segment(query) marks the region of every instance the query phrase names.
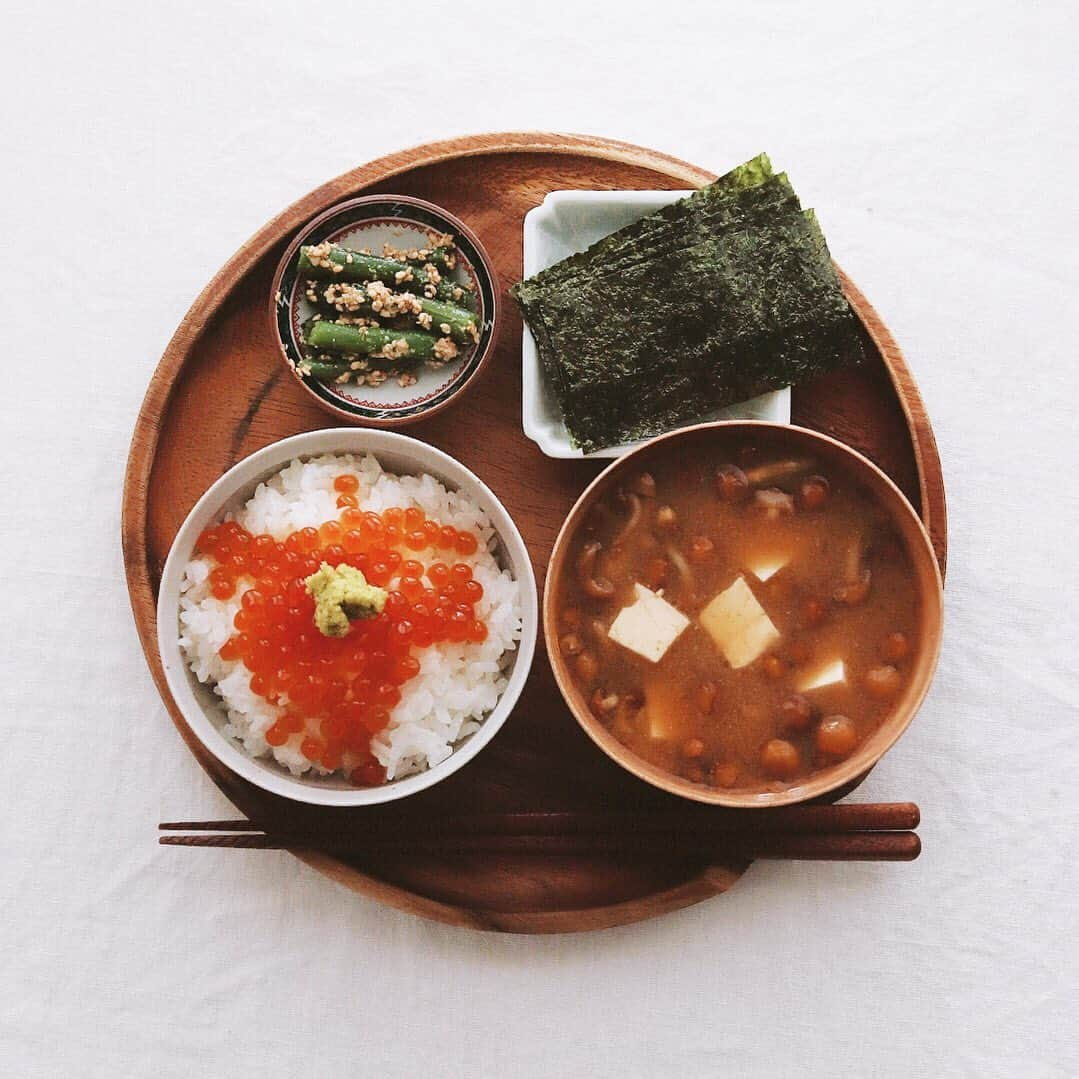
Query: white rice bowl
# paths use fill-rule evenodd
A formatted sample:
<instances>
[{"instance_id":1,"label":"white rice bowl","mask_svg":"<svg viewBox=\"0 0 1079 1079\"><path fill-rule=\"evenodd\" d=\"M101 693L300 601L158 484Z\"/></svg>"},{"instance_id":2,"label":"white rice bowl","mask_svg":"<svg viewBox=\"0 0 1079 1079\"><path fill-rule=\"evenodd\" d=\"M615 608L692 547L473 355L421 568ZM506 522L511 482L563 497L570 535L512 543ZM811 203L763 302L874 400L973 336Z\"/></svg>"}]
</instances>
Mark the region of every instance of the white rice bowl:
<instances>
[{"instance_id":1,"label":"white rice bowl","mask_svg":"<svg viewBox=\"0 0 1079 1079\"><path fill-rule=\"evenodd\" d=\"M391 507L416 507L441 524L474 533L480 542L474 555L454 554L453 560L467 563L485 592L475 607L476 616L486 624L489 633L483 642L441 642L412 652L421 666L418 674L401 686L401 701L391 709L389 724L372 739L371 750L392 781L432 768L450 756L456 746L478 730L507 687L507 674L522 634L522 587L495 557L498 538L485 512L465 492L449 490L431 475L399 476L383 470L374 455L327 454L304 461L297 458L258 486L242 508L226 515L255 535L265 532L281 543L293 531L339 518L333 479L345 472L354 473L361 483L356 495L362 509L380 512ZM179 594L179 646L188 665L200 683L211 685L228 714L221 731L253 758L271 757L292 774L330 775L329 770L307 759L298 748L307 731L292 735L281 746L270 746L264 733L286 711L287 697L275 706L250 690L251 673L241 660L223 660L217 652L231 635L243 591L255 584L253 578L240 578L235 594L224 601L213 597L208 577L215 564L212 558L195 556L184 565ZM445 557L427 549L405 555L426 565Z\"/></svg>"}]
</instances>

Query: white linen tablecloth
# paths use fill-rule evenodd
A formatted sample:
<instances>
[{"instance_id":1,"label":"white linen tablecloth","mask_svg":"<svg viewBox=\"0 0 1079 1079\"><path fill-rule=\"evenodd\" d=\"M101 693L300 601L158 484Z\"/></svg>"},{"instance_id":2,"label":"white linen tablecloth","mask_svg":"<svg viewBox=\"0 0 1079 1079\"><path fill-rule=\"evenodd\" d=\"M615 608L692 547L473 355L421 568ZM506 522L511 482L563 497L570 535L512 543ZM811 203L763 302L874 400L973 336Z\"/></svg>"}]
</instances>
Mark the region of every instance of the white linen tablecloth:
<instances>
[{"instance_id":1,"label":"white linen tablecloth","mask_svg":"<svg viewBox=\"0 0 1079 1079\"><path fill-rule=\"evenodd\" d=\"M1073 1076L1077 1074L1079 684L1077 658L1076 346L1079 220L1075 4L511 4L456 2L392 6L211 3L7 6L0 83L4 128L2 304L5 349L0 421L7 509L1 516L0 1075L7 1077L372 1076ZM130 618L119 541L120 488L133 422L156 361L191 300L236 247L282 207L324 180L387 151L454 133L517 129L585 130L652 146L720 171L766 148L818 212L836 257L877 307L907 354L934 423L949 489L950 539L946 637L938 676L921 716L861 791L866 799L912 798L923 807L923 857L911 865L756 864L729 895L643 925L563 938L497 937L430 924L349 893L286 855L171 852L155 845L159 818L228 816L230 809L173 730L149 678Z\"/></svg>"}]
</instances>

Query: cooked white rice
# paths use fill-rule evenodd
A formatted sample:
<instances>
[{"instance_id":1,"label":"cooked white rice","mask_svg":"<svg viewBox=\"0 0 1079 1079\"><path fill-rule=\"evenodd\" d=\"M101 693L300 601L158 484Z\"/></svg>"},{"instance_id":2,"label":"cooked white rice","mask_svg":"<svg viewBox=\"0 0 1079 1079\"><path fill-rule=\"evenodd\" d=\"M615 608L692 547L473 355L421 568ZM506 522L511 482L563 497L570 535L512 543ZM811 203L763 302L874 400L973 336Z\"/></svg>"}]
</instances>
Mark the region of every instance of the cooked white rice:
<instances>
[{"instance_id":1,"label":"cooked white rice","mask_svg":"<svg viewBox=\"0 0 1079 1079\"><path fill-rule=\"evenodd\" d=\"M520 588L508 570L500 568L493 552L497 538L484 511L463 493L449 490L431 476L399 476L383 471L375 456L326 455L304 462L297 459L258 488L240 511L226 515L254 534L267 533L280 542L297 529L315 527L339 516L333 482L342 472L354 472L361 482L357 495L362 509L380 512L390 507L419 507L428 517L476 535L480 545L475 555L453 557L470 565L484 592L474 611L487 624L488 636L482 643L441 643L413 652L420 664L419 674L401 686L401 700L391 711L389 725L372 740L372 752L392 780L436 765L451 755L454 745L477 730L508 684L505 672L522 631ZM270 755L296 776L311 770L324 775L328 770L304 757L299 748L306 731L292 735L282 746L269 746L263 734L286 711L250 691L250 673L241 660L223 660L217 652L231 635L242 592L255 581L242 578L233 597L221 601L212 595L208 578L215 564L211 558L195 557L186 566L180 594L180 646L198 681L212 685L228 713L224 731L254 757ZM431 549L406 555L426 564L440 559Z\"/></svg>"}]
</instances>

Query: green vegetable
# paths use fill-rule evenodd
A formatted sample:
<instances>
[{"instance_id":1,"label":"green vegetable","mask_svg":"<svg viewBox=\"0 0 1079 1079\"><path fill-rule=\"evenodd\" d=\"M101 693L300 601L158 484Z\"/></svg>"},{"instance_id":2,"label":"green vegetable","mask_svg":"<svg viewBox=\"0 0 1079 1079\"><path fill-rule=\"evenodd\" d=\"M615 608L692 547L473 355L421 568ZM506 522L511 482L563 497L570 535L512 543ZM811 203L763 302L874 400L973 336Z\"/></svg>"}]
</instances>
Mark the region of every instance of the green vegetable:
<instances>
[{"instance_id":1,"label":"green vegetable","mask_svg":"<svg viewBox=\"0 0 1079 1079\"><path fill-rule=\"evenodd\" d=\"M426 278L421 267L404 262L361 253L326 241L322 244L301 246L297 265L298 273L304 277L323 280L359 282L380 281L392 288L412 291L423 295ZM443 279L433 286L434 298L468 307L472 301L470 292L455 281Z\"/></svg>"},{"instance_id":2,"label":"green vegetable","mask_svg":"<svg viewBox=\"0 0 1079 1079\"><path fill-rule=\"evenodd\" d=\"M478 339L475 314L460 307L409 293L396 293L385 296L372 297L364 284L312 281L305 286L305 296L325 313L388 319L402 318L410 325L422 324L420 320L424 314L430 316L430 332L450 336L457 344L468 345L475 343ZM379 310L375 309L374 303L379 303Z\"/></svg>"},{"instance_id":3,"label":"green vegetable","mask_svg":"<svg viewBox=\"0 0 1079 1079\"><path fill-rule=\"evenodd\" d=\"M379 357L395 363L440 358L435 351L439 340L434 335L420 332L394 330L381 327L359 326L324 320L311 320L304 325L304 338L308 347L316 351L369 355L378 353Z\"/></svg>"},{"instance_id":4,"label":"green vegetable","mask_svg":"<svg viewBox=\"0 0 1079 1079\"><path fill-rule=\"evenodd\" d=\"M430 315L432 319L432 332L448 333L454 341L463 344L473 344L479 339L475 313L455 305L436 300L418 298L422 312ZM444 327L449 327L448 332Z\"/></svg>"},{"instance_id":5,"label":"green vegetable","mask_svg":"<svg viewBox=\"0 0 1079 1079\"><path fill-rule=\"evenodd\" d=\"M415 268L421 268L428 263L432 264L444 275L453 270L456 264L456 260L452 246L438 246L420 249L420 257L407 257L403 260Z\"/></svg>"},{"instance_id":6,"label":"green vegetable","mask_svg":"<svg viewBox=\"0 0 1079 1079\"><path fill-rule=\"evenodd\" d=\"M317 360L304 360L299 366L300 371L311 375L316 378L324 380L333 380L351 371L350 362L330 363Z\"/></svg>"},{"instance_id":7,"label":"green vegetable","mask_svg":"<svg viewBox=\"0 0 1079 1079\"><path fill-rule=\"evenodd\" d=\"M443 302L467 312L474 312L477 308L477 302L471 284L459 281L451 276L455 268L456 262L451 248L440 247L431 249L427 259L415 259L407 258L403 260L417 272L418 281L422 283L426 280L424 266L429 262L440 272L442 279L435 287L435 302ZM423 290L418 283L410 290L424 298ZM450 266L452 260L455 264Z\"/></svg>"},{"instance_id":8,"label":"green vegetable","mask_svg":"<svg viewBox=\"0 0 1079 1079\"><path fill-rule=\"evenodd\" d=\"M318 245L305 245L300 248L298 270L301 274L318 279L357 281L379 280L391 286L398 284L400 279L410 282L416 278L412 268L405 263L351 250L335 244L325 243Z\"/></svg>"}]
</instances>

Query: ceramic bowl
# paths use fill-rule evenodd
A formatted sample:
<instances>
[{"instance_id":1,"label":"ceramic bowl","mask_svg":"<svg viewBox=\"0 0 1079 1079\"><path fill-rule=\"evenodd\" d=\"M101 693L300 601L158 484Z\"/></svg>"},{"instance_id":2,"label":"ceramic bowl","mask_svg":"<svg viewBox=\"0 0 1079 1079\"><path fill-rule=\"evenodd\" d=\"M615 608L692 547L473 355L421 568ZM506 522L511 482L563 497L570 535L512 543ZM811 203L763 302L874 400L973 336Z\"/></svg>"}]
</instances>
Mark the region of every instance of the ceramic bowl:
<instances>
[{"instance_id":1,"label":"ceramic bowl","mask_svg":"<svg viewBox=\"0 0 1079 1079\"><path fill-rule=\"evenodd\" d=\"M931 542L914 509L892 481L867 458L832 438L803 428L750 421L736 421L700 425L661 436L617 461L598 476L575 504L558 534L549 565L543 608L545 640L556 680L568 706L585 732L606 754L631 773L661 789L695 801L741 808L753 808L791 804L819 797L856 779L870 769L904 732L923 701L936 666L943 624L943 588ZM769 437L794 453L806 454L853 477L888 515L897 534L908 551L913 573L912 585L920 598L919 644L904 687L891 713L849 758L776 791L719 788L693 782L662 769L634 754L597 719L570 675L560 649L555 597L573 537L594 504L630 475L649 468L649 462L673 453L689 460L718 446L732 448Z\"/></svg>"},{"instance_id":2,"label":"ceramic bowl","mask_svg":"<svg viewBox=\"0 0 1079 1079\"><path fill-rule=\"evenodd\" d=\"M167 684L187 724L209 752L234 772L265 790L299 802L335 806L368 805L396 800L425 789L456 772L488 744L508 717L524 686L532 662L538 626L538 603L531 561L519 531L498 498L473 473L445 453L419 441L393 432L347 428L305 433L273 443L236 464L209 488L182 523L165 562L158 597L157 628L159 651ZM304 459L328 453L374 454L386 470L400 474L430 474L452 489L461 490L485 509L500 542L495 553L520 584L523 621L521 640L507 662L508 685L491 713L486 716L478 731L461 741L447 759L431 769L377 787L353 788L341 777L294 776L270 759L254 759L221 730L227 720L219 697L191 673L179 646L179 594L185 566L191 557L198 535L230 510L241 507L258 485L296 458Z\"/></svg>"},{"instance_id":3,"label":"ceramic bowl","mask_svg":"<svg viewBox=\"0 0 1079 1079\"><path fill-rule=\"evenodd\" d=\"M473 384L494 349L499 319L499 289L494 269L478 238L463 222L434 204L408 196L374 194L339 203L315 218L292 239L278 265L270 291L270 325L291 374L322 408L347 421L382 427L400 426L428 417L459 400L466 389ZM410 371L418 381L403 387L393 375L377 386L323 381L298 369L308 350L302 340L301 325L316 312L304 296L304 280L297 275L296 263L299 246L329 241L381 255L384 243L398 249L423 248L430 232L451 233L456 241L457 265L452 272L456 281L470 284L476 301L478 342L461 349L457 357L437 368L422 363Z\"/></svg>"},{"instance_id":4,"label":"ceramic bowl","mask_svg":"<svg viewBox=\"0 0 1079 1079\"><path fill-rule=\"evenodd\" d=\"M669 204L689 195L690 191L608 191L562 190L551 192L525 216L523 241L524 277L531 276L576 252L580 252L604 237ZM546 455L554 458L580 458L586 455L573 444L564 425L557 401L545 378L532 335L525 324L522 345L522 420L525 433ZM790 420L790 388L785 388L703 415L702 420L753 419L784 423ZM588 456L595 458L620 457L643 443L637 442L603 448Z\"/></svg>"}]
</instances>

